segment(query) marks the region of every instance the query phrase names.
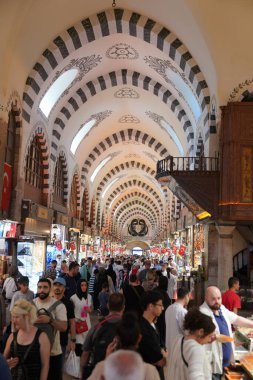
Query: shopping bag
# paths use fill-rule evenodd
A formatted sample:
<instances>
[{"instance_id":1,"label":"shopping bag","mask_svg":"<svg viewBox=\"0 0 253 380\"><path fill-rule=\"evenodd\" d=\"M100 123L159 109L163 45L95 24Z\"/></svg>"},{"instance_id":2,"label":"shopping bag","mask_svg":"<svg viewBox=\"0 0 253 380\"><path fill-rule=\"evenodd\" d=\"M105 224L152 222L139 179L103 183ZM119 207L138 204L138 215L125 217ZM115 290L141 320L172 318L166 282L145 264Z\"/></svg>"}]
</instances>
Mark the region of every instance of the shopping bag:
<instances>
[{"instance_id":1,"label":"shopping bag","mask_svg":"<svg viewBox=\"0 0 253 380\"><path fill-rule=\"evenodd\" d=\"M74 351L70 351L65 364L65 372L69 375L76 378L80 378L81 374L80 369L80 358L76 356L76 355Z\"/></svg>"}]
</instances>

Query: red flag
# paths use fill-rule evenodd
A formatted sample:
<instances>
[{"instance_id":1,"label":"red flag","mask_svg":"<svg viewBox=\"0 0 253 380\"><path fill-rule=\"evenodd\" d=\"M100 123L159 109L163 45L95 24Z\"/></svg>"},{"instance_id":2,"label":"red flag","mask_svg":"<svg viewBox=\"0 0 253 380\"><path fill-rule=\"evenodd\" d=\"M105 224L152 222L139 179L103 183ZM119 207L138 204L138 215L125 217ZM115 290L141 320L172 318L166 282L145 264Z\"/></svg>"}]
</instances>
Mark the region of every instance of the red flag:
<instances>
[{"instance_id":1,"label":"red flag","mask_svg":"<svg viewBox=\"0 0 253 380\"><path fill-rule=\"evenodd\" d=\"M72 240L69 244L69 249L72 251L74 251L76 248L75 242L73 241Z\"/></svg>"},{"instance_id":2,"label":"red flag","mask_svg":"<svg viewBox=\"0 0 253 380\"><path fill-rule=\"evenodd\" d=\"M8 210L10 205L11 193L11 187L12 171L12 167L6 163L4 163L4 169L3 182L2 195L2 199L1 206L2 210Z\"/></svg>"}]
</instances>

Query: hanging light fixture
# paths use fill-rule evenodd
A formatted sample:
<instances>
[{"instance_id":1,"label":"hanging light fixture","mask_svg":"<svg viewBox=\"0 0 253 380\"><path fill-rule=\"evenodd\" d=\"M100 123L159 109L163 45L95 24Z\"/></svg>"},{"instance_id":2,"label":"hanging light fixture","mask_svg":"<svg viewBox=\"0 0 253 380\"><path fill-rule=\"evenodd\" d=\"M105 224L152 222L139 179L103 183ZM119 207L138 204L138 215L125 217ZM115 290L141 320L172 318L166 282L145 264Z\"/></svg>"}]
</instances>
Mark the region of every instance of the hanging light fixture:
<instances>
[{"instance_id":1,"label":"hanging light fixture","mask_svg":"<svg viewBox=\"0 0 253 380\"><path fill-rule=\"evenodd\" d=\"M113 0L112 5L113 8L116 7L116 0Z\"/></svg>"}]
</instances>

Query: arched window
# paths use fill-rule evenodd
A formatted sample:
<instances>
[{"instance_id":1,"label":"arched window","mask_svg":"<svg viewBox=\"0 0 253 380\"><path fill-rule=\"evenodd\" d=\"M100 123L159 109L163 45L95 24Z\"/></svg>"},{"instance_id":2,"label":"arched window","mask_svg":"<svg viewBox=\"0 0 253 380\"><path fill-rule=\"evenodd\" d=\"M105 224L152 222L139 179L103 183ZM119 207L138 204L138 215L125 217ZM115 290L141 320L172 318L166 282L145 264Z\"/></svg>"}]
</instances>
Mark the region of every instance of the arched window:
<instances>
[{"instance_id":1,"label":"arched window","mask_svg":"<svg viewBox=\"0 0 253 380\"><path fill-rule=\"evenodd\" d=\"M77 218L77 185L75 176L74 176L72 181L70 197L70 201L69 205L70 211L71 216Z\"/></svg>"},{"instance_id":2,"label":"arched window","mask_svg":"<svg viewBox=\"0 0 253 380\"><path fill-rule=\"evenodd\" d=\"M53 201L57 203L63 205L65 204L64 193L64 169L62 160L60 156L59 155L56 165L54 175L54 187L53 185L54 190Z\"/></svg>"},{"instance_id":3,"label":"arched window","mask_svg":"<svg viewBox=\"0 0 253 380\"><path fill-rule=\"evenodd\" d=\"M29 148L29 150L26 158L25 179L26 183L36 188L41 190L43 187L43 167L41 150L37 135L35 136Z\"/></svg>"}]
</instances>

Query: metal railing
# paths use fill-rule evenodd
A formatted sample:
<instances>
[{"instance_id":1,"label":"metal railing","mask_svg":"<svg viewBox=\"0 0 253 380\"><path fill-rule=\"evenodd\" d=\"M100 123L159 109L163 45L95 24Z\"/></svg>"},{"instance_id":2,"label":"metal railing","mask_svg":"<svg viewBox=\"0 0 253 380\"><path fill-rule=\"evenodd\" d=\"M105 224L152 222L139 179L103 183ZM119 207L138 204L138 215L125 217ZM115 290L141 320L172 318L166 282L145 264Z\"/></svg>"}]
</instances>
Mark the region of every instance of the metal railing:
<instances>
[{"instance_id":1,"label":"metal railing","mask_svg":"<svg viewBox=\"0 0 253 380\"><path fill-rule=\"evenodd\" d=\"M174 172L181 171L190 171L211 172L215 172L219 171L219 157L175 157L169 156L164 159L157 162L156 178L158 179L163 176L169 175Z\"/></svg>"}]
</instances>

